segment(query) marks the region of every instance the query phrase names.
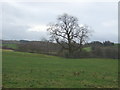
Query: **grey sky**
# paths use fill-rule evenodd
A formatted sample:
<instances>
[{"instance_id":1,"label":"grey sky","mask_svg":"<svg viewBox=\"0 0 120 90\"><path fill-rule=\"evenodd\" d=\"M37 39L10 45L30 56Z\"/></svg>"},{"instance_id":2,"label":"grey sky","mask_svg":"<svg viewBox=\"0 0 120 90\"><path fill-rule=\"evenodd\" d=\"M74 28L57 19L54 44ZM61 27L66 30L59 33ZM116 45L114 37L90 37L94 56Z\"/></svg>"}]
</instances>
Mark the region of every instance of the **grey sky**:
<instances>
[{"instance_id":1,"label":"grey sky","mask_svg":"<svg viewBox=\"0 0 120 90\"><path fill-rule=\"evenodd\" d=\"M71 15L76 16L79 20L79 24L86 24L91 27L94 31L92 34L91 38L90 36L90 41L96 40L103 41L108 40L116 42L118 41L118 22L117 24L118 18L118 3L116 2L75 2L77 3L73 2L22 2L24 3L18 2L11 2L7 3L3 3L2 6L2 38L5 39L9 39L18 40L22 39L31 40L39 40L44 37L47 38L49 37L48 33L46 31L46 25L47 25L51 22L55 22L57 16L63 14L63 13L67 13Z\"/></svg>"}]
</instances>

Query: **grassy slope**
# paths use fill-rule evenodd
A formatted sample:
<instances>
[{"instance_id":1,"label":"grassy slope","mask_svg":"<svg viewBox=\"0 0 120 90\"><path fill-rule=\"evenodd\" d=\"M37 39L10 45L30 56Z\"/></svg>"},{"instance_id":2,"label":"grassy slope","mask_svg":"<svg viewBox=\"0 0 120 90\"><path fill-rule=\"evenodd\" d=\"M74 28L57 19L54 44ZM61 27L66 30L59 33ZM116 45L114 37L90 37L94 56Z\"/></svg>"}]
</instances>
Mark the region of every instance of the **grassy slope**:
<instances>
[{"instance_id":1,"label":"grassy slope","mask_svg":"<svg viewBox=\"0 0 120 90\"><path fill-rule=\"evenodd\" d=\"M17 49L18 48L17 44L2 44L2 46L7 46L8 48Z\"/></svg>"},{"instance_id":2,"label":"grassy slope","mask_svg":"<svg viewBox=\"0 0 120 90\"><path fill-rule=\"evenodd\" d=\"M0 48L0 87L2 87L2 50Z\"/></svg>"},{"instance_id":3,"label":"grassy slope","mask_svg":"<svg viewBox=\"0 0 120 90\"><path fill-rule=\"evenodd\" d=\"M32 88L52 88L56 87L69 88L75 88L94 87L117 87L117 76L118 60L109 59L111 60L103 59L68 59L51 56L36 54L27 53L19 52L7 51L3 51L3 87L16 88L16 87L27 88L31 87ZM74 75L75 72L80 72L80 74L78 75Z\"/></svg>"},{"instance_id":4,"label":"grassy slope","mask_svg":"<svg viewBox=\"0 0 120 90\"><path fill-rule=\"evenodd\" d=\"M90 47L86 47L82 49L86 51L88 52L91 52L92 50L92 48Z\"/></svg>"}]
</instances>

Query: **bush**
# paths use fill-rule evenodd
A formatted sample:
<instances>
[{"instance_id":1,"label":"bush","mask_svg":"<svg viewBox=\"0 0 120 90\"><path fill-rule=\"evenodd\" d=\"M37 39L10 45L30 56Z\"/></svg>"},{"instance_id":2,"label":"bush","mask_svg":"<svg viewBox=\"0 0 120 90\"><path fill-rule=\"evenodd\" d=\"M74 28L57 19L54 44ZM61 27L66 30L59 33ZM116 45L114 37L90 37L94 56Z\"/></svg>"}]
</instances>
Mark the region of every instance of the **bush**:
<instances>
[{"instance_id":1,"label":"bush","mask_svg":"<svg viewBox=\"0 0 120 90\"><path fill-rule=\"evenodd\" d=\"M118 49L119 48L110 46L108 47L94 47L93 52L92 53L96 56L94 57L105 58L109 58L118 59Z\"/></svg>"},{"instance_id":2,"label":"bush","mask_svg":"<svg viewBox=\"0 0 120 90\"><path fill-rule=\"evenodd\" d=\"M76 50L78 51L74 51L72 54L68 54L70 53L66 50L64 50L59 54L57 55L67 58L85 58L92 57L93 56L91 52L88 52L84 50L80 51Z\"/></svg>"}]
</instances>

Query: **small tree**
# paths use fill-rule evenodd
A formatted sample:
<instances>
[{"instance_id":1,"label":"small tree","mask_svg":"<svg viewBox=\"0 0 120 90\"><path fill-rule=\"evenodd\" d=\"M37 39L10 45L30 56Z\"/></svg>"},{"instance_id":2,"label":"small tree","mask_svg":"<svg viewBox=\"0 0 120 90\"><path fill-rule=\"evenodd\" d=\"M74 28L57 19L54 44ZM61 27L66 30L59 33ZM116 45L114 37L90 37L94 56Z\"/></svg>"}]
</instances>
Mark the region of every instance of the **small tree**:
<instances>
[{"instance_id":1,"label":"small tree","mask_svg":"<svg viewBox=\"0 0 120 90\"><path fill-rule=\"evenodd\" d=\"M51 24L49 25L47 30L50 32L51 38L52 39L56 41L59 45L61 45L62 48L68 50L70 56L71 55L72 55L73 52L77 50L80 50L81 52L82 46L87 40L89 36L89 27L86 25L84 25L80 27L80 25L78 23L78 19L76 17L68 15L69 14L64 14L60 16L57 19L57 23Z\"/></svg>"}]
</instances>

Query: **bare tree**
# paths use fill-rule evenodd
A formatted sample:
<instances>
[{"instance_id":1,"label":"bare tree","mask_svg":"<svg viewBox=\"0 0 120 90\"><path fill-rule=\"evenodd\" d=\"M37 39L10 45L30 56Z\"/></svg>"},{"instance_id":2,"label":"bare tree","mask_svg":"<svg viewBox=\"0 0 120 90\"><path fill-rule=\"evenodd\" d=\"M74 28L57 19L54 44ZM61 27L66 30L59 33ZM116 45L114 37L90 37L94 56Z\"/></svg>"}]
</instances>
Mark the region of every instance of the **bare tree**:
<instances>
[{"instance_id":1,"label":"bare tree","mask_svg":"<svg viewBox=\"0 0 120 90\"><path fill-rule=\"evenodd\" d=\"M47 30L50 32L50 35L53 40L56 40L57 43L63 47L61 48L68 50L69 54L71 54L75 51L79 49L80 50L82 49L82 45L86 42L89 36L89 27L86 25L80 26L78 23L78 19L76 17L68 15L69 14L64 14L60 16L58 16L57 21L57 23L51 24L49 25Z\"/></svg>"}]
</instances>

